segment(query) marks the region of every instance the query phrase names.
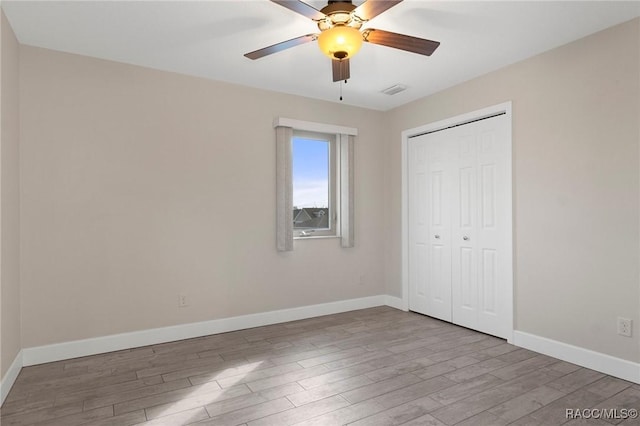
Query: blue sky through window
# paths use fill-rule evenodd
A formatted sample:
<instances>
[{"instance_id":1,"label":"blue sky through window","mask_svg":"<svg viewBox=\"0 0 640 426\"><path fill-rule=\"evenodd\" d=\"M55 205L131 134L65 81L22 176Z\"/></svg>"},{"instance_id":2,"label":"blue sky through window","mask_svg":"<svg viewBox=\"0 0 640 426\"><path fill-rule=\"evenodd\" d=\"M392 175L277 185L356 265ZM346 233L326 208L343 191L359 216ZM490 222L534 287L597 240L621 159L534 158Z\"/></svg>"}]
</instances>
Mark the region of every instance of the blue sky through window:
<instances>
[{"instance_id":1,"label":"blue sky through window","mask_svg":"<svg viewBox=\"0 0 640 426\"><path fill-rule=\"evenodd\" d=\"M329 191L329 143L325 141L296 137L293 140L293 206L298 208L307 207L328 207Z\"/></svg>"}]
</instances>

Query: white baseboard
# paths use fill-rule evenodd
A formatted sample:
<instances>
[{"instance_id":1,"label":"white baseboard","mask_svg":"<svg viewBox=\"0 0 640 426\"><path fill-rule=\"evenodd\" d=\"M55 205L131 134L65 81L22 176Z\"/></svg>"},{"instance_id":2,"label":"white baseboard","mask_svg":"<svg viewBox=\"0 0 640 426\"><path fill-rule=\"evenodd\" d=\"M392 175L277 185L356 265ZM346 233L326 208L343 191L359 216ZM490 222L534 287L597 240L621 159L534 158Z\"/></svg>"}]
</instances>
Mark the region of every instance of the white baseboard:
<instances>
[{"instance_id":1,"label":"white baseboard","mask_svg":"<svg viewBox=\"0 0 640 426\"><path fill-rule=\"evenodd\" d=\"M260 313L159 328L67 342L23 349L23 365L27 366L132 348L221 333L291 321L367 308L386 305L389 296L379 295L367 297Z\"/></svg>"},{"instance_id":2,"label":"white baseboard","mask_svg":"<svg viewBox=\"0 0 640 426\"><path fill-rule=\"evenodd\" d=\"M0 382L0 405L3 404L7 396L19 374L23 365L23 353L21 350L16 356L10 367L2 378Z\"/></svg>"},{"instance_id":3,"label":"white baseboard","mask_svg":"<svg viewBox=\"0 0 640 426\"><path fill-rule=\"evenodd\" d=\"M386 305L401 310L405 310L403 300L393 296L380 295L367 297L233 317L119 334L36 347L26 348L19 353L0 383L1 401L5 399L23 366L27 366L149 345L268 325ZM640 383L640 364L624 360L586 349L519 331L515 331L513 336L515 345L633 382Z\"/></svg>"},{"instance_id":4,"label":"white baseboard","mask_svg":"<svg viewBox=\"0 0 640 426\"><path fill-rule=\"evenodd\" d=\"M514 331L514 345L550 356L565 361L601 372L616 377L629 381L640 384L640 364L601 353L524 332L518 331Z\"/></svg>"},{"instance_id":5,"label":"white baseboard","mask_svg":"<svg viewBox=\"0 0 640 426\"><path fill-rule=\"evenodd\" d=\"M404 307L403 299L393 296L386 295L385 298L385 302L384 304L393 308L400 310L406 311L409 310Z\"/></svg>"}]
</instances>

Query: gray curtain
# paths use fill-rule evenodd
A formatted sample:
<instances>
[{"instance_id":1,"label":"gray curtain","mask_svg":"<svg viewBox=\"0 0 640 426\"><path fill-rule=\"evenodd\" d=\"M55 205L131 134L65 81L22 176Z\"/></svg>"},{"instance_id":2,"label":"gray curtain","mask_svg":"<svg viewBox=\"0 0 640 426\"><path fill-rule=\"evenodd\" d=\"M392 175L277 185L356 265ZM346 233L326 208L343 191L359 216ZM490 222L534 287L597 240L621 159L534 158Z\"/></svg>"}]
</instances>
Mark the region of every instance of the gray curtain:
<instances>
[{"instance_id":1,"label":"gray curtain","mask_svg":"<svg viewBox=\"0 0 640 426\"><path fill-rule=\"evenodd\" d=\"M340 224L341 246L344 248L354 247L354 150L354 145L355 137L343 134L340 135L340 198Z\"/></svg>"},{"instance_id":2,"label":"gray curtain","mask_svg":"<svg viewBox=\"0 0 640 426\"><path fill-rule=\"evenodd\" d=\"M291 143L293 131L291 127L277 126L276 129L276 243L278 251L293 251L293 204L292 200L293 196L292 175L292 143Z\"/></svg>"}]
</instances>

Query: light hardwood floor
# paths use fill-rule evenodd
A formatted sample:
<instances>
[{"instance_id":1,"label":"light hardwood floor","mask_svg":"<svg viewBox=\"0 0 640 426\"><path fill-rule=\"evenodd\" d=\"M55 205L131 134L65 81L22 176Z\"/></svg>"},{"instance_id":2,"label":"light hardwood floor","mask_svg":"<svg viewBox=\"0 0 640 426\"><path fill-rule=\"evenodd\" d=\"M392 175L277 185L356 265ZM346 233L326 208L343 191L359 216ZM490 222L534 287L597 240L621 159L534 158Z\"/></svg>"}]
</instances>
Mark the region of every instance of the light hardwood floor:
<instances>
[{"instance_id":1,"label":"light hardwood floor","mask_svg":"<svg viewBox=\"0 0 640 426\"><path fill-rule=\"evenodd\" d=\"M2 408L0 422L4 426L31 425L187 425L309 425L328 426L349 424L358 425L560 425L640 425L638 419L585 421L565 419L565 408L640 409L640 386L543 355L515 347L502 340L430 318L385 307L379 307L240 331L28 367L23 369Z\"/></svg>"}]
</instances>

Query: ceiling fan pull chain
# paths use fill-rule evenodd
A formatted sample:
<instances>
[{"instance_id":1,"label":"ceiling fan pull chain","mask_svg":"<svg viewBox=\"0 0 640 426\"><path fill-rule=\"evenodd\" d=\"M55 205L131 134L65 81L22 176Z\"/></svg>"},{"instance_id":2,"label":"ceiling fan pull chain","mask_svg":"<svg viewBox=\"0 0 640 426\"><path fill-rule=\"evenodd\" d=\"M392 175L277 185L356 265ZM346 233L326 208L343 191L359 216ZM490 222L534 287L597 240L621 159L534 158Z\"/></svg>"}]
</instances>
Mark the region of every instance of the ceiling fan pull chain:
<instances>
[{"instance_id":1,"label":"ceiling fan pull chain","mask_svg":"<svg viewBox=\"0 0 640 426\"><path fill-rule=\"evenodd\" d=\"M339 98L341 102L343 100L342 91L342 81L340 81L340 98ZM346 80L345 81L346 83Z\"/></svg>"}]
</instances>

